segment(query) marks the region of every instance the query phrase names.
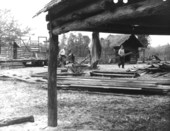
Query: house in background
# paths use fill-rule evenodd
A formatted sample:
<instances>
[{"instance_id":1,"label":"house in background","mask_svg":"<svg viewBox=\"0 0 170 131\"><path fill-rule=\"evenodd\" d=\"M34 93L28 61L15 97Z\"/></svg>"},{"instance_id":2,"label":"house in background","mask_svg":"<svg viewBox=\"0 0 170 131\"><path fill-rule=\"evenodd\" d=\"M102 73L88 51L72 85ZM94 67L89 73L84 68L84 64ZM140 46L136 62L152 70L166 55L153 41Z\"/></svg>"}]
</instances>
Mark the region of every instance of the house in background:
<instances>
[{"instance_id":1,"label":"house in background","mask_svg":"<svg viewBox=\"0 0 170 131\"><path fill-rule=\"evenodd\" d=\"M110 47L113 48L114 48L115 57L114 58L115 60L113 61L117 62L118 60L118 51L121 45L123 45L124 49L125 49L125 53L133 52L132 53L132 54L126 56L125 58L125 62L128 63L133 64L137 63L137 61L139 57L139 48L143 47L143 44L139 41L135 35L131 34L132 35L109 35L108 38L107 38L110 44Z\"/></svg>"},{"instance_id":2,"label":"house in background","mask_svg":"<svg viewBox=\"0 0 170 131\"><path fill-rule=\"evenodd\" d=\"M17 57L18 53L18 48L20 48L18 44L15 42L11 42L7 43L0 43L0 58L5 59L17 59L18 55Z\"/></svg>"}]
</instances>

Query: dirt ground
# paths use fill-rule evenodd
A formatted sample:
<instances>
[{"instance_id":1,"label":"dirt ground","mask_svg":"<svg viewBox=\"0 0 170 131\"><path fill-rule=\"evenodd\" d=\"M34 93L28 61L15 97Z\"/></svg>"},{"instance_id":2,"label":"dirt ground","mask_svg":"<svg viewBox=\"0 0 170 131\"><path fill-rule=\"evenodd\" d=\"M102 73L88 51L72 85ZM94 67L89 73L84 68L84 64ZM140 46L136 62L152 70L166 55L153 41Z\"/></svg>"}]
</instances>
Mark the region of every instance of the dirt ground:
<instances>
[{"instance_id":1,"label":"dirt ground","mask_svg":"<svg viewBox=\"0 0 170 131\"><path fill-rule=\"evenodd\" d=\"M114 131L169 131L170 121L170 102L169 95L159 96L161 95L132 95L128 94L108 93L100 93L77 91L60 90L58 93L58 130L61 131L91 130ZM37 131L43 129L47 126L47 90L42 88L48 84L41 83L31 84L14 80L4 80L4 79L0 81L0 119L4 119L14 117L26 116L33 115L35 119L35 123L28 123L13 125L5 127L1 127L0 131ZM44 67L35 67L33 68L11 69L7 69L1 70L0 74L11 74L11 75L30 78L30 75L34 73L44 72L48 69ZM116 66L118 65L100 65L99 68L101 70L126 70L130 68L146 66L147 65L126 65L125 69L121 69ZM141 79L148 79L148 76Z\"/></svg>"}]
</instances>

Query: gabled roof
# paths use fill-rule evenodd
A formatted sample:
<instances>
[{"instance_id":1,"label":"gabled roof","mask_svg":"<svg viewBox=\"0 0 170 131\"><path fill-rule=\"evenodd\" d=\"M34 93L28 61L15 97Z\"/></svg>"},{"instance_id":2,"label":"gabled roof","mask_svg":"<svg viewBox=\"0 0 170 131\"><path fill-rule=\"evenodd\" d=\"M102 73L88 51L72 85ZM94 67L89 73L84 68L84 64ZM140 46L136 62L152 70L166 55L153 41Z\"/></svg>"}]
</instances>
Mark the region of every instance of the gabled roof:
<instances>
[{"instance_id":1,"label":"gabled roof","mask_svg":"<svg viewBox=\"0 0 170 131\"><path fill-rule=\"evenodd\" d=\"M110 43L110 47L120 46L121 45L126 41L129 39L130 35L109 35L107 38Z\"/></svg>"},{"instance_id":2,"label":"gabled roof","mask_svg":"<svg viewBox=\"0 0 170 131\"><path fill-rule=\"evenodd\" d=\"M136 36L132 34L133 35L110 35L107 37L107 41L108 39L110 43L110 47L118 47L122 45L126 42L135 43L135 46L139 47L143 47L143 44L138 40Z\"/></svg>"}]
</instances>

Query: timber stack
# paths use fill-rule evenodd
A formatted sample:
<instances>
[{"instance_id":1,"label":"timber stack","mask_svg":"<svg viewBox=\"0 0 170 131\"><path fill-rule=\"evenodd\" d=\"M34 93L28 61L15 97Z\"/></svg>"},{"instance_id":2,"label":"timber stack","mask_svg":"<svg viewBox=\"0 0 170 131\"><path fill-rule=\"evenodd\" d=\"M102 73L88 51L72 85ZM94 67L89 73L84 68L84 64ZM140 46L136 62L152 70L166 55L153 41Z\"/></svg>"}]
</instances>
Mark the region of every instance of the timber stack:
<instances>
[{"instance_id":1,"label":"timber stack","mask_svg":"<svg viewBox=\"0 0 170 131\"><path fill-rule=\"evenodd\" d=\"M170 92L170 80L166 79L152 80L140 80L136 78L129 78L111 77L91 76L70 76L62 75L64 76L58 75L57 78L57 89L64 90L72 90L91 91L99 92L118 93L126 93L149 94L166 94ZM32 76L37 77L42 77L43 79L47 79L47 73L43 73L39 74L35 74ZM92 72L95 73L105 73L107 74L109 72L101 71ZM121 75L121 73L117 71L117 75ZM127 75L132 75L132 73L127 73Z\"/></svg>"},{"instance_id":2,"label":"timber stack","mask_svg":"<svg viewBox=\"0 0 170 131\"><path fill-rule=\"evenodd\" d=\"M141 94L139 93L150 94L167 94L170 90L170 81L168 80L138 80L119 78L110 78L92 77L58 77L57 86L58 89L73 90L80 90L91 91L100 92L119 93L117 92L124 93L136 93Z\"/></svg>"}]
</instances>

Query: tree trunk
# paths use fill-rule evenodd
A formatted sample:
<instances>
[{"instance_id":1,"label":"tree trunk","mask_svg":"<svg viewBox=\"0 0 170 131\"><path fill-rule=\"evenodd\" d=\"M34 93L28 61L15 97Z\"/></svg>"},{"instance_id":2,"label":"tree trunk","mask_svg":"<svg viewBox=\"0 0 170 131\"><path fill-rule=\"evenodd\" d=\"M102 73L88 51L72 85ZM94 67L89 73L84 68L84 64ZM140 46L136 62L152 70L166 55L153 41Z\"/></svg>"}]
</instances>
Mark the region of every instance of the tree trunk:
<instances>
[{"instance_id":1,"label":"tree trunk","mask_svg":"<svg viewBox=\"0 0 170 131\"><path fill-rule=\"evenodd\" d=\"M93 32L92 37L92 45L90 51L91 49L91 55L92 59L91 63L92 61L91 66L93 68L97 68L98 62L101 56L101 46L99 38L99 32Z\"/></svg>"}]
</instances>

